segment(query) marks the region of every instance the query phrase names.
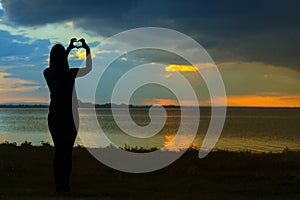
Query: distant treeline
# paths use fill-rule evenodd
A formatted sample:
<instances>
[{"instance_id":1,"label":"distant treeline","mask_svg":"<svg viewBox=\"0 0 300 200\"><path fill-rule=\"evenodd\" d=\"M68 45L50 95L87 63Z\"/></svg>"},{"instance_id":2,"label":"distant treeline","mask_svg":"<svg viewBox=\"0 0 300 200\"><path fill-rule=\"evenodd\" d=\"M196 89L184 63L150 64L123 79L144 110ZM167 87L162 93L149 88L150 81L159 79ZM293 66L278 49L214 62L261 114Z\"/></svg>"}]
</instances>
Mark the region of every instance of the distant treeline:
<instances>
[{"instance_id":1,"label":"distant treeline","mask_svg":"<svg viewBox=\"0 0 300 200\"><path fill-rule=\"evenodd\" d=\"M78 106L81 108L113 108L111 107L120 108L126 107L133 108L149 108L153 105L135 105L117 104L113 104L109 103L103 104L96 104L79 102ZM47 104L0 104L0 108L47 108L50 106ZM171 105L167 105L163 107L174 108L178 108L181 106Z\"/></svg>"},{"instance_id":2,"label":"distant treeline","mask_svg":"<svg viewBox=\"0 0 300 200\"><path fill-rule=\"evenodd\" d=\"M87 102L88 103L79 101L77 105L81 108L113 108L111 107L118 108L127 108L125 107L134 108L149 108L157 105L135 105L129 104L131 105L121 104L114 104L110 103L100 104L95 104ZM24 103L26 104L0 104L0 108L48 108L50 104L28 104ZM300 109L300 107L256 107L238 106L227 106L227 109L233 108L234 109L282 109ZM187 108L191 108L196 106L189 106L169 105L163 105L163 107L168 108L181 108L179 107ZM209 106L201 106L198 108L212 108Z\"/></svg>"}]
</instances>

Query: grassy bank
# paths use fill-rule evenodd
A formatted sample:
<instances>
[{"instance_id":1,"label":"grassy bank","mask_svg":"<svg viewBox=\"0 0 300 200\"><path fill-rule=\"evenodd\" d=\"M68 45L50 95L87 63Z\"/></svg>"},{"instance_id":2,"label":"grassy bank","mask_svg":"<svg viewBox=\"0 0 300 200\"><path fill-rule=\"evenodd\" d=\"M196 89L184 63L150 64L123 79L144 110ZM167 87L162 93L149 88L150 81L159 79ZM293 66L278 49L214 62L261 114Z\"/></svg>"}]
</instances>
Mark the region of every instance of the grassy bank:
<instances>
[{"instance_id":1,"label":"grassy bank","mask_svg":"<svg viewBox=\"0 0 300 200\"><path fill-rule=\"evenodd\" d=\"M286 150L281 153L272 153L256 154L249 152L237 152L217 151L210 153L205 159L198 159L196 150L189 150L178 160L171 165L161 170L155 172L142 174L132 174L116 171L105 166L96 160L83 148L74 148L72 184L73 193L68 196L58 197L53 194L52 163L53 148L47 145L40 147L34 147L30 145L17 146L10 144L1 144L0 149L0 199L123 199L219 199L223 200L228 199L290 199L300 199L300 152L294 152Z\"/></svg>"}]
</instances>

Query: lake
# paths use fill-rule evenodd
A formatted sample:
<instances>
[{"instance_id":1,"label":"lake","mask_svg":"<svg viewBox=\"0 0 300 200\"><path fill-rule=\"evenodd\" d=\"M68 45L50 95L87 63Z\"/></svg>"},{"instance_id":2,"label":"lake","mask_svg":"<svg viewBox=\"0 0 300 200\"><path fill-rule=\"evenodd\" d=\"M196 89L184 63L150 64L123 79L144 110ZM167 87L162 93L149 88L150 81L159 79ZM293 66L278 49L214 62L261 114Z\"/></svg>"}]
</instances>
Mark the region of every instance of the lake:
<instances>
[{"instance_id":1,"label":"lake","mask_svg":"<svg viewBox=\"0 0 300 200\"><path fill-rule=\"evenodd\" d=\"M300 109L292 108L228 108L225 124L220 138L215 148L235 151L248 150L259 152L280 152L286 147L292 150L300 150ZM48 108L0 108L0 144L6 141L20 144L25 141L29 141L36 145L41 145L41 141L52 143L47 124L47 120ZM104 108L97 108L97 117L105 135L116 145L122 147L128 146L149 148L154 147L160 148L169 143L175 135L179 126L181 113L179 108L167 108L167 118L164 127L155 136L148 138L135 138L126 134L116 125L110 109ZM91 110L82 108L80 111L81 124L80 122L80 133L92 139L84 141L84 145L90 147L104 147L108 145L94 140L93 136L98 135L99 129L90 123ZM211 118L209 108L200 108L201 116L196 138L193 143L194 148L198 148L201 144ZM135 108L130 110L131 117L138 125L143 126L147 125L150 121L147 108ZM197 118L191 115L187 127L183 130L184 134L180 138L180 146L169 147L170 150L177 150L189 146L186 139L190 133L189 126L196 122L192 120ZM83 144L78 136L76 144ZM163 116L154 116L159 118Z\"/></svg>"}]
</instances>

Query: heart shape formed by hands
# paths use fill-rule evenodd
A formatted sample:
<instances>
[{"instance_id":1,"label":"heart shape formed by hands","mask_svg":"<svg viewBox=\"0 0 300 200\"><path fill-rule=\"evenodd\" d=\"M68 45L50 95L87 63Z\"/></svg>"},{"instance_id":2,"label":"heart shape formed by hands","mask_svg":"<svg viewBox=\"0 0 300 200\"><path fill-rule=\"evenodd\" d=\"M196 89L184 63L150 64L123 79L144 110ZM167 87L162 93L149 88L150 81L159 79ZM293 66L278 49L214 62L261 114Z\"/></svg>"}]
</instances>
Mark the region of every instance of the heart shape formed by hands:
<instances>
[{"instance_id":1,"label":"heart shape formed by hands","mask_svg":"<svg viewBox=\"0 0 300 200\"><path fill-rule=\"evenodd\" d=\"M77 40L73 42L73 46L78 49L79 48L83 47L82 46L82 42L78 40Z\"/></svg>"}]
</instances>

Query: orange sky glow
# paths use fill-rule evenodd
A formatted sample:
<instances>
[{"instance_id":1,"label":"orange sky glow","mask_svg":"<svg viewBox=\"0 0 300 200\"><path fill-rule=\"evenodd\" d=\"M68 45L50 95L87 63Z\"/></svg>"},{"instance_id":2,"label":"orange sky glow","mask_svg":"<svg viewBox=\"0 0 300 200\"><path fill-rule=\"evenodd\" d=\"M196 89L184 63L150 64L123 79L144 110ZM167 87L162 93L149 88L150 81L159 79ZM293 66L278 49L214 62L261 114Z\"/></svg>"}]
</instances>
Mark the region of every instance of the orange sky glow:
<instances>
[{"instance_id":1,"label":"orange sky glow","mask_svg":"<svg viewBox=\"0 0 300 200\"><path fill-rule=\"evenodd\" d=\"M2 104L15 102L34 103L38 103L36 104L43 103L49 103L49 99L38 98L26 97L4 97L0 99L0 103Z\"/></svg>"},{"instance_id":2,"label":"orange sky glow","mask_svg":"<svg viewBox=\"0 0 300 200\"><path fill-rule=\"evenodd\" d=\"M254 96L227 96L226 100L227 102L227 106L239 106L258 107L300 107L300 95L288 96L258 96L252 95ZM161 98L161 99L157 98L159 99L147 99L145 100L145 104L150 105L158 104L163 105L178 105L178 101L171 99L165 99ZM187 106L195 106L195 103L187 100L183 102L182 101L182 105ZM209 106L209 105L208 101L204 102L200 102L198 106ZM214 99L217 105L218 100L219 99Z\"/></svg>"},{"instance_id":3,"label":"orange sky glow","mask_svg":"<svg viewBox=\"0 0 300 200\"><path fill-rule=\"evenodd\" d=\"M227 96L227 105L230 106L241 106L260 107L299 107L300 105L300 95L292 95L290 96Z\"/></svg>"}]
</instances>

